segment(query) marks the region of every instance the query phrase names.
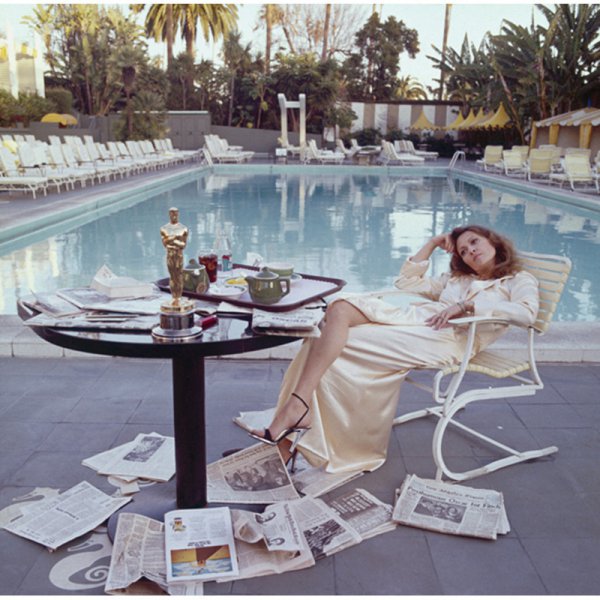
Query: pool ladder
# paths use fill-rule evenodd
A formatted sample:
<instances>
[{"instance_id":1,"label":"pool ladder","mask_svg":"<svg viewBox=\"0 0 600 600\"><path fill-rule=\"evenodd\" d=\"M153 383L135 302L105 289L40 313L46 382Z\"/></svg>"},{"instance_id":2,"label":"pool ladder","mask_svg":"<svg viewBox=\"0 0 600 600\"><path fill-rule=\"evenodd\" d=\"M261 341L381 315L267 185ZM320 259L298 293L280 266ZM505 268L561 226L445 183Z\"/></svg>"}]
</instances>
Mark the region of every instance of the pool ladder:
<instances>
[{"instance_id":1,"label":"pool ladder","mask_svg":"<svg viewBox=\"0 0 600 600\"><path fill-rule=\"evenodd\" d=\"M464 164L466 158L465 153L465 152L461 150L456 150L449 164L448 169L453 169L460 158Z\"/></svg>"}]
</instances>

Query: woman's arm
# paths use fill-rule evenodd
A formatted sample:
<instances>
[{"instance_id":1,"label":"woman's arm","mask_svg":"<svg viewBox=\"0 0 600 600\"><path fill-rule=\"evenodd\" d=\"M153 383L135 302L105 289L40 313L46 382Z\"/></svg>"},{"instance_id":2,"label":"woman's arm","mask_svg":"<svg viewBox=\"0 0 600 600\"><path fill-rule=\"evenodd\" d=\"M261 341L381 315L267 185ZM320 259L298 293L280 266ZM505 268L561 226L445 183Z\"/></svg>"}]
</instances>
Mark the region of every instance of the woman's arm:
<instances>
[{"instance_id":1,"label":"woman's arm","mask_svg":"<svg viewBox=\"0 0 600 600\"><path fill-rule=\"evenodd\" d=\"M414 262L418 262L428 260L435 249L439 247L449 253L453 252L454 244L449 234L445 233L433 237L425 243L423 247L410 259Z\"/></svg>"}]
</instances>

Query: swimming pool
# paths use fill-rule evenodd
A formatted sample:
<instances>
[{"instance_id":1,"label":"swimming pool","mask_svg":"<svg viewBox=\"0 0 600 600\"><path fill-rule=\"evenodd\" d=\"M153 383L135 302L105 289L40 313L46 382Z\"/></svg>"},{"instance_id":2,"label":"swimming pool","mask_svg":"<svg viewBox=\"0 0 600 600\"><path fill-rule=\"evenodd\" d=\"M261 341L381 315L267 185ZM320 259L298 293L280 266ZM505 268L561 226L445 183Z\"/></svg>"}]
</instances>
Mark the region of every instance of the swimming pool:
<instances>
[{"instance_id":1,"label":"swimming pool","mask_svg":"<svg viewBox=\"0 0 600 600\"><path fill-rule=\"evenodd\" d=\"M114 205L102 215L88 214L85 223L19 246L17 241L0 245L0 314L16 314L16 298L29 292L88 285L97 269L106 262L114 272L151 280L166 276L165 256L158 230L168 219L168 208L178 206L181 221L191 229L185 260L196 255L198 249L211 246L218 226L229 234L236 261L243 262L247 252L256 252L269 260L283 259L294 263L297 271L344 278L348 282L345 290L359 292L389 287L403 261L417 250L429 236L469 222L489 226L511 237L520 249L546 253L562 253L572 258L574 267L556 318L563 321L600 321L600 279L597 275L598 245L600 241L600 214L532 197L527 197L462 178L392 176L332 169L270 173L254 169L243 172L233 167L200 174L164 192L147 194L129 206ZM447 269L447 255L435 253L432 270L437 274Z\"/></svg>"}]
</instances>

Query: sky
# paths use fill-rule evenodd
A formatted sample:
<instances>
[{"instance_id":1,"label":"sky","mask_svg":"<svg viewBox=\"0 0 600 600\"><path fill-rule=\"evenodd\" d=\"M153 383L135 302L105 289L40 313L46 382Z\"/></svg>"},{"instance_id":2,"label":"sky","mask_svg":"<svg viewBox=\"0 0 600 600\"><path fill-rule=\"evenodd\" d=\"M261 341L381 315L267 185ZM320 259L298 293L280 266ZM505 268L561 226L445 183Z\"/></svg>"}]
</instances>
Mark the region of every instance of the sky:
<instances>
[{"instance_id":1,"label":"sky","mask_svg":"<svg viewBox=\"0 0 600 600\"><path fill-rule=\"evenodd\" d=\"M405 54L401 55L400 67L402 76L410 75L426 86L433 85L433 79L439 77L439 72L431 67L431 62L425 55L433 54L432 44L441 49L445 9L445 3L425 1L417 3L411 2L389 2L377 3L376 7L384 20L391 16L403 21L405 26L418 30L421 50L415 59L411 59ZM469 40L477 46L488 31L494 34L499 33L502 20L506 19L528 27L534 14L537 22L545 22L532 3L516 2L472 2L464 1L452 4L449 38L449 46L458 50L462 44L465 34L469 35ZM264 51L264 30L253 31L254 26L258 23L258 14L262 3L238 3L238 24L244 44L251 43L253 52ZM32 39L28 28L20 23L23 16L31 14L35 4L11 3L0 0L1 23L11 23L16 40L25 41ZM197 42L198 50L198 59L203 58L218 60L219 45L207 44L199 37ZM152 42L148 45L150 55L165 56L165 45ZM365 15L369 15L373 5L369 3L362 3L366 8ZM176 53L183 50L183 43L179 42L175 48ZM122 6L126 7L128 3L122 2Z\"/></svg>"}]
</instances>

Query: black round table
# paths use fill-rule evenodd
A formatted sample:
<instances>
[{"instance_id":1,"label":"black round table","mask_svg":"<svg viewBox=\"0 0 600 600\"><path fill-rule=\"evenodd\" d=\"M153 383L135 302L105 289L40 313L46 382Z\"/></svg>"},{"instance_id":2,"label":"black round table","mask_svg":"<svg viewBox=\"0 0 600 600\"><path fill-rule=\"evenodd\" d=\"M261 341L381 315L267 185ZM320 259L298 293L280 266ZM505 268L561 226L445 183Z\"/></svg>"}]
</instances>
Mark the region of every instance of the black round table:
<instances>
[{"instance_id":1,"label":"black round table","mask_svg":"<svg viewBox=\"0 0 600 600\"><path fill-rule=\"evenodd\" d=\"M241 353L278 346L296 341L297 337L258 335L251 330L248 317L219 317L217 324L205 330L200 337L188 342L156 342L148 332L123 332L92 330L78 331L45 327L32 327L36 334L47 341L61 347L94 354L140 358L169 358L172 362L175 452L176 470L176 501L178 508L199 508L207 505L204 357L209 356L219 356ZM37 313L19 300L17 312L24 321Z\"/></svg>"}]
</instances>

